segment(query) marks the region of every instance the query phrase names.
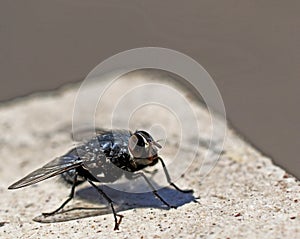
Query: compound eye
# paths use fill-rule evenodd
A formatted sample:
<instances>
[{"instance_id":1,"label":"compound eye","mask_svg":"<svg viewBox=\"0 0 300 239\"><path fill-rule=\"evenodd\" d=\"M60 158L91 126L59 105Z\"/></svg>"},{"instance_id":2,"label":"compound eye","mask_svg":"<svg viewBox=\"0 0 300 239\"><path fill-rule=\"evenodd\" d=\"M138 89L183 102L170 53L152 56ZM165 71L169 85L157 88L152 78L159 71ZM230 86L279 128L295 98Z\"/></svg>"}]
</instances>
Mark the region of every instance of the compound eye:
<instances>
[{"instance_id":1,"label":"compound eye","mask_svg":"<svg viewBox=\"0 0 300 239\"><path fill-rule=\"evenodd\" d=\"M150 138L152 138L148 132L144 131L138 131L137 133L141 134L142 135L146 138L152 139Z\"/></svg>"},{"instance_id":2,"label":"compound eye","mask_svg":"<svg viewBox=\"0 0 300 239\"><path fill-rule=\"evenodd\" d=\"M150 142L154 141L151 135L145 131L141 131L143 130L139 131L136 131L135 134L138 138L139 136L139 140L142 140L147 143Z\"/></svg>"},{"instance_id":3,"label":"compound eye","mask_svg":"<svg viewBox=\"0 0 300 239\"><path fill-rule=\"evenodd\" d=\"M131 151L133 151L136 147L138 143L138 138L134 135L132 135L129 139L129 144L128 142L129 145L128 146Z\"/></svg>"},{"instance_id":4,"label":"compound eye","mask_svg":"<svg viewBox=\"0 0 300 239\"><path fill-rule=\"evenodd\" d=\"M141 157L143 153L145 145L145 143L142 137L139 135L134 134L129 138L128 147L130 151L133 155L135 157Z\"/></svg>"}]
</instances>

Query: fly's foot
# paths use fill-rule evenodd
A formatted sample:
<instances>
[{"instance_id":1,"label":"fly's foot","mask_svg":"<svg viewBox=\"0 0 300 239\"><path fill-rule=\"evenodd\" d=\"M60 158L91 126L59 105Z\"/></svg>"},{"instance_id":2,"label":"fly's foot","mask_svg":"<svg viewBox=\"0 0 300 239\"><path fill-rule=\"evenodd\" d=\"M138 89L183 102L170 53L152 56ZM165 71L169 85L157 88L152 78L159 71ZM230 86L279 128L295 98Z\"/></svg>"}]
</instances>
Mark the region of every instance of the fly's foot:
<instances>
[{"instance_id":1,"label":"fly's foot","mask_svg":"<svg viewBox=\"0 0 300 239\"><path fill-rule=\"evenodd\" d=\"M48 217L54 215L56 213L51 212L49 213L43 213L41 214L45 217Z\"/></svg>"},{"instance_id":2,"label":"fly's foot","mask_svg":"<svg viewBox=\"0 0 300 239\"><path fill-rule=\"evenodd\" d=\"M185 190L181 190L182 193L187 193L191 194L195 192L194 191L193 189L189 189Z\"/></svg>"},{"instance_id":3,"label":"fly's foot","mask_svg":"<svg viewBox=\"0 0 300 239\"><path fill-rule=\"evenodd\" d=\"M180 192L185 193L194 193L194 190L190 189L186 190L180 189L176 184L172 183L170 183L170 185Z\"/></svg>"},{"instance_id":4,"label":"fly's foot","mask_svg":"<svg viewBox=\"0 0 300 239\"><path fill-rule=\"evenodd\" d=\"M45 217L52 216L59 212L61 209L58 209L60 210L56 210L48 213L43 213L41 214Z\"/></svg>"},{"instance_id":5,"label":"fly's foot","mask_svg":"<svg viewBox=\"0 0 300 239\"><path fill-rule=\"evenodd\" d=\"M177 206L171 205L165 201L163 201L163 202L168 209L177 209Z\"/></svg>"},{"instance_id":6,"label":"fly's foot","mask_svg":"<svg viewBox=\"0 0 300 239\"><path fill-rule=\"evenodd\" d=\"M118 223L117 221L115 224L114 230L119 230L119 225L121 224L122 218L125 216L118 214L115 215L119 217Z\"/></svg>"}]
</instances>

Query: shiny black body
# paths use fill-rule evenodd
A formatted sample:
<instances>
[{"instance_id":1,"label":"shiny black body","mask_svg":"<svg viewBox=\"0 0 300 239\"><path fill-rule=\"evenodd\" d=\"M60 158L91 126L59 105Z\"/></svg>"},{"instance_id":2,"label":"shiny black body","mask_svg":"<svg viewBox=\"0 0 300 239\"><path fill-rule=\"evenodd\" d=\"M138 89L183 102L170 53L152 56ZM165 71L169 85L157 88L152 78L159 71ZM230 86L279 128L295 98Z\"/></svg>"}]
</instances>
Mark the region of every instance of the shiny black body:
<instances>
[{"instance_id":1,"label":"shiny black body","mask_svg":"<svg viewBox=\"0 0 300 239\"><path fill-rule=\"evenodd\" d=\"M77 185L89 179L96 182L113 182L121 177L125 172L134 172L143 168L139 168L133 167L130 163L130 154L128 148L128 141L132 133L129 131L125 130L103 131L97 132L96 136L88 140L83 144L73 149L63 156L61 158L61 162L75 162L82 161L82 164L75 168L64 172L61 175L66 182L73 184L75 174L78 173L77 181ZM91 173L92 169L98 170L98 173L103 175L101 179L94 177ZM116 170L115 166L122 169L126 171Z\"/></svg>"},{"instance_id":2,"label":"shiny black body","mask_svg":"<svg viewBox=\"0 0 300 239\"><path fill-rule=\"evenodd\" d=\"M77 167L69 170L61 174L62 178L68 183L73 184L75 174L77 173L77 185L89 179L96 182L113 182L115 181L124 175L128 178L132 177L132 173L143 169L146 167L155 165L158 161L158 158L154 158L151 164L144 165L133 163L128 147L129 138L133 135L129 130L118 130L110 131L98 130L96 136L88 140L83 144L73 149L63 156L60 159L63 164L67 162L81 162L83 158L83 163ZM95 174L101 174L101 177L94 177Z\"/></svg>"}]
</instances>

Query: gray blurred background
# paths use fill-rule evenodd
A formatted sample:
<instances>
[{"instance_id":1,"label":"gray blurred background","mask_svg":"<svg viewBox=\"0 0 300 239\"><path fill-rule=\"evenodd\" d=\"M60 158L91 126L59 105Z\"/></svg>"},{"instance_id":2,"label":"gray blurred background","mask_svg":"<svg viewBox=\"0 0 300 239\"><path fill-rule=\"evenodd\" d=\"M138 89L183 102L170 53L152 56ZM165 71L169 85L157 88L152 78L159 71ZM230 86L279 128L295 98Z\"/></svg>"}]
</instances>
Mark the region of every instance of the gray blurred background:
<instances>
[{"instance_id":1,"label":"gray blurred background","mask_svg":"<svg viewBox=\"0 0 300 239\"><path fill-rule=\"evenodd\" d=\"M121 51L144 46L156 46L170 48L185 53L199 62L212 76L220 90L226 107L228 118L234 126L239 131L251 142L265 153L273 157L276 163L300 178L300 163L298 151L300 147L300 115L298 106L300 102L300 0L266 0L262 1L234 0L181 1L177 0L157 1L137 1L63 0L34 0L20 1L0 0L0 101L5 101L39 91L55 89L67 83L81 81L92 68L108 57Z\"/></svg>"}]
</instances>

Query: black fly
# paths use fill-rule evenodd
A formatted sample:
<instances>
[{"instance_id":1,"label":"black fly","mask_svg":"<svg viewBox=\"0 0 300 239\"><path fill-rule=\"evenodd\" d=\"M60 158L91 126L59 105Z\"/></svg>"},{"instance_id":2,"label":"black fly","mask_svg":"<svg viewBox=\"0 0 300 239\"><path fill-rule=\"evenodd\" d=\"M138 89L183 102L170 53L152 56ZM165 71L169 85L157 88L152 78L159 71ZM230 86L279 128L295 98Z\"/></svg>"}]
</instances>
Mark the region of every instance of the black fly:
<instances>
[{"instance_id":1,"label":"black fly","mask_svg":"<svg viewBox=\"0 0 300 239\"><path fill-rule=\"evenodd\" d=\"M117 216L122 217L116 213L111 199L105 192L94 184L94 182L113 182L124 175L128 178L133 178L138 176L142 176L150 187L154 195L163 203L168 207L172 207L157 192L152 184L142 172L137 172L149 166L153 166L160 161L169 184L179 191L185 193L192 193L194 190L181 190L172 182L162 158L158 157L158 148L162 148L146 131L137 131L133 133L127 130L104 130L98 129L95 136L87 140L80 145L66 153L66 154L51 161L10 186L9 189L15 189L31 185L54 176L61 174L64 180L72 184L71 192L66 201L64 201L60 207L49 213L43 213L44 216L48 216L53 215L60 211L74 197L75 187L79 184L88 181L108 202L113 212L115 223L114 230L118 230L120 221L117 220ZM101 176L94 176L92 175L103 175Z\"/></svg>"}]
</instances>

